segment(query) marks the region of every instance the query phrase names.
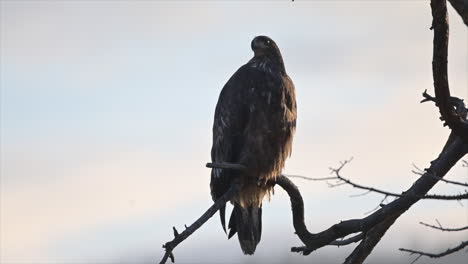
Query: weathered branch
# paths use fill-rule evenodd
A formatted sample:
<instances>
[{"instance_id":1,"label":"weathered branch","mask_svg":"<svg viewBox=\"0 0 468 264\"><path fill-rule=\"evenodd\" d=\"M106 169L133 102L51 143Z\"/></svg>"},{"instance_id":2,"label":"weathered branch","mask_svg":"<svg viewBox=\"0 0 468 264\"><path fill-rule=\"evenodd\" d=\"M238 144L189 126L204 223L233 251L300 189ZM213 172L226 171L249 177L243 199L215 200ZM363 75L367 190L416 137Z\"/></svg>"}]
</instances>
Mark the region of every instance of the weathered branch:
<instances>
[{"instance_id":1,"label":"weathered branch","mask_svg":"<svg viewBox=\"0 0 468 264\"><path fill-rule=\"evenodd\" d=\"M468 113L468 109L465 104L463 99L458 98L456 97L450 96L448 99L449 104L453 107L452 109L455 113L457 115L462 118L462 120L466 122L467 117ZM432 96L425 90L422 95L423 95L424 99L420 101L422 102L420 103L430 102L434 102L436 106L439 106L438 100L437 98ZM443 120L443 117L441 117L441 120Z\"/></svg>"},{"instance_id":2,"label":"weathered branch","mask_svg":"<svg viewBox=\"0 0 468 264\"><path fill-rule=\"evenodd\" d=\"M335 225L328 229L317 234L313 234L308 231L305 225L304 218L304 206L302 197L297 187L286 176L282 175L277 178L276 183L286 190L291 200L293 215L293 223L296 233L306 246L292 248L292 252L301 252L306 255L315 250L326 245L342 246L361 241L361 242L347 259L345 263L362 263L395 220L414 203L423 197L418 193L426 193L441 178L429 176L429 174L440 172L442 176L460 159L468 152L468 145L462 144L460 140L455 140L452 144L437 160L433 162L430 169L406 192L398 196L398 199L386 205L368 217L361 219L347 220ZM179 234L177 230L173 227L175 239L164 244L165 252L160 264L166 263L169 257L173 263L174 259L173 251L175 247L187 238L199 228L210 218L236 194L240 188L238 184L234 183L229 190L208 209L201 217ZM239 164L225 163L208 163L206 167L242 170L246 168ZM340 170L350 161L344 161L338 169L334 169L338 176ZM341 239L353 233L359 234L347 239Z\"/></svg>"},{"instance_id":3,"label":"weathered branch","mask_svg":"<svg viewBox=\"0 0 468 264\"><path fill-rule=\"evenodd\" d=\"M461 244L453 248L450 248L443 252L437 254L419 251L414 250L410 249L400 248L399 250L401 251L408 252L412 255L415 254L419 255L418 258L416 258L414 262L422 256L426 256L432 258L438 258L449 255L462 249L468 246L468 241L463 241Z\"/></svg>"},{"instance_id":4,"label":"weathered branch","mask_svg":"<svg viewBox=\"0 0 468 264\"><path fill-rule=\"evenodd\" d=\"M353 251L345 260L344 264L352 264L363 263L365 260L371 253L373 249L380 241L386 232L399 216L397 212L396 213L388 215L384 220L373 227L367 232L365 237L360 243Z\"/></svg>"},{"instance_id":5,"label":"weathered branch","mask_svg":"<svg viewBox=\"0 0 468 264\"><path fill-rule=\"evenodd\" d=\"M432 27L434 31L433 48L433 71L434 87L436 102L442 118L449 127L455 134L463 139L463 141L468 143L468 123L465 118L459 115L454 109L451 103L450 98L451 99L448 81L447 70L448 40L449 32L449 28L447 11L446 0L431 0L431 6L433 18Z\"/></svg>"},{"instance_id":6,"label":"weathered branch","mask_svg":"<svg viewBox=\"0 0 468 264\"><path fill-rule=\"evenodd\" d=\"M452 109L456 115L460 117L464 122L466 122L468 114L468 109L465 104L463 99L462 99L455 97L450 96L448 99L449 104L453 107ZM421 103L428 102L434 102L436 106L439 106L438 100L437 98L432 96L425 90L422 94L424 98L421 102ZM439 119L444 120L443 116ZM450 135L452 136L450 137L456 137L454 136Z\"/></svg>"},{"instance_id":7,"label":"weathered branch","mask_svg":"<svg viewBox=\"0 0 468 264\"><path fill-rule=\"evenodd\" d=\"M160 263L161 264L167 263L166 262L169 257L173 263L174 259L173 251L176 246L187 238L205 223L209 219L221 208L237 193L240 187L238 183L234 183L227 192L216 201L204 214L191 225L185 229L180 235L177 230L173 226L174 235L174 239L164 244L163 247L165 249L165 253Z\"/></svg>"},{"instance_id":8,"label":"weathered branch","mask_svg":"<svg viewBox=\"0 0 468 264\"><path fill-rule=\"evenodd\" d=\"M307 250L302 251L306 254L323 246L340 237L360 231L366 233L365 237L351 255L345 260L345 264L353 264L362 263L367 257L396 219L418 201L440 180L433 175L442 178L454 164L466 154L468 141L468 124L466 120L466 108L457 107L451 100L448 83L447 70L448 30L448 20L445 0L432 0L431 4L433 16L434 40L433 69L435 96L434 100L439 108L442 118L451 129L452 134L440 155L431 165L429 169L415 182L411 188L400 197L369 216L362 219L343 221L318 234L305 233L298 236L306 244Z\"/></svg>"},{"instance_id":9,"label":"weathered branch","mask_svg":"<svg viewBox=\"0 0 468 264\"><path fill-rule=\"evenodd\" d=\"M293 224L297 234L306 247L292 248L292 251L297 252L299 248L306 255L317 249L327 245L336 240L351 234L361 232L366 233L365 237L356 250L358 251L353 259L362 260L366 257L362 255L365 249L368 255L395 220L415 203L421 199L439 180L429 175L430 174L444 176L455 164L459 160L468 152L468 145L463 143L460 139L456 139L431 165L424 175L419 178L402 196L386 205L367 217L359 219L346 220L332 226L326 230L315 234L309 232L306 227L304 221L304 207L302 198L300 193L296 186L285 176L278 177L277 182L290 196L293 215ZM359 262L348 262L348 259L346 263L361 263Z\"/></svg>"}]
</instances>

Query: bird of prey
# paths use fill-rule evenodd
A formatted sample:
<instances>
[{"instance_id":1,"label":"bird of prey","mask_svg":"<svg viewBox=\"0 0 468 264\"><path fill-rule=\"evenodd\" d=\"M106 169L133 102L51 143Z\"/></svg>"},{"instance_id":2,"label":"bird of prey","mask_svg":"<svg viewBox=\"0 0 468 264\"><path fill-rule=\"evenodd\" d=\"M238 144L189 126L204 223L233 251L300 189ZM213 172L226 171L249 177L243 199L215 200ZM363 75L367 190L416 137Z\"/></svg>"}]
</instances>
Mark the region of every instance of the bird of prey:
<instances>
[{"instance_id":1,"label":"bird of prey","mask_svg":"<svg viewBox=\"0 0 468 264\"><path fill-rule=\"evenodd\" d=\"M244 254L252 255L261 239L262 216L262 202L265 196L269 198L273 188L275 178L280 175L285 163L286 158L291 155L292 140L296 125L296 112L295 89L292 81L287 74L279 48L271 38L264 36L256 36L250 44L255 56L238 69L223 87L218 100L215 111L213 130L213 143L211 151L212 161L216 163L229 162L243 165L246 169L241 171L217 168L212 169L210 186L211 190L211 195L214 201L221 197L230 187L233 181L239 181L241 188L231 201L234 207L228 225L230 231L228 237L230 238L237 232L241 248ZM222 226L225 232L225 206L220 212Z\"/></svg>"}]
</instances>

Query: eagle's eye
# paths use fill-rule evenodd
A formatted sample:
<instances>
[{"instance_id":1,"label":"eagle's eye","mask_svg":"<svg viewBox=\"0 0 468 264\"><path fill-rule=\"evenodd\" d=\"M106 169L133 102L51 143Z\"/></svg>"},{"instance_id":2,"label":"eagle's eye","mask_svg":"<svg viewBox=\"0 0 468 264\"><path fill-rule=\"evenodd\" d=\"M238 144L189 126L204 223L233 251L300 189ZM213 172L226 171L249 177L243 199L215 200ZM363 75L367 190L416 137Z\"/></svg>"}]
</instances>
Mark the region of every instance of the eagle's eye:
<instances>
[{"instance_id":1,"label":"eagle's eye","mask_svg":"<svg viewBox=\"0 0 468 264\"><path fill-rule=\"evenodd\" d=\"M269 40L267 40L266 43L268 45L270 45L271 41Z\"/></svg>"}]
</instances>

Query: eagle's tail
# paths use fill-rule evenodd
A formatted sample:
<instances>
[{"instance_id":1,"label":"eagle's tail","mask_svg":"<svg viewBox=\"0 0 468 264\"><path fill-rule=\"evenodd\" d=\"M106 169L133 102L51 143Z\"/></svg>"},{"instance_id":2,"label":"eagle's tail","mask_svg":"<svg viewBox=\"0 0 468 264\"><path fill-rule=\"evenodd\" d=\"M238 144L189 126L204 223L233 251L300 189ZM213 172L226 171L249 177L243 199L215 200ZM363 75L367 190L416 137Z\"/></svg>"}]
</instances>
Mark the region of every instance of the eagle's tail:
<instances>
[{"instance_id":1,"label":"eagle's tail","mask_svg":"<svg viewBox=\"0 0 468 264\"><path fill-rule=\"evenodd\" d=\"M256 247L260 241L261 237L262 221L262 210L261 206L254 206L243 207L236 203L235 202L234 208L231 215L229 223L229 227L230 231L228 237L230 238L237 232L241 248L244 254L252 255L255 251Z\"/></svg>"}]
</instances>

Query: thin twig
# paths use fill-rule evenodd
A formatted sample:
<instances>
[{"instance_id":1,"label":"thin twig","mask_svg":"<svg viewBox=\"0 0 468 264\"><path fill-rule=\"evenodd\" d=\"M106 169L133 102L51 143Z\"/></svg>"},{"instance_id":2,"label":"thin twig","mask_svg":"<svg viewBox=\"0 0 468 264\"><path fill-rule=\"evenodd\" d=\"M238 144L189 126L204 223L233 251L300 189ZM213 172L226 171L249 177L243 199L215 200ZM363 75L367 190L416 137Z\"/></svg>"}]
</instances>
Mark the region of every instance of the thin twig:
<instances>
[{"instance_id":1,"label":"thin twig","mask_svg":"<svg viewBox=\"0 0 468 264\"><path fill-rule=\"evenodd\" d=\"M364 196L372 192L369 190L368 190L364 192L363 193L350 195L349 197L352 198Z\"/></svg>"},{"instance_id":2,"label":"thin twig","mask_svg":"<svg viewBox=\"0 0 468 264\"><path fill-rule=\"evenodd\" d=\"M340 165L340 167L335 169L330 167L330 169L336 176L329 177L325 177L317 178L295 175L293 177L311 181L339 180L334 184L327 182L327 185L332 188L347 184L355 188L359 189L366 190L366 193L360 195L366 194L370 192L378 193L387 196L398 197L402 197L408 195L404 193L400 194L372 187L365 186L354 182L348 179L341 176L340 172L347 163L349 163L349 159L346 163ZM468 199L468 192L457 195L443 195L429 194L418 198L424 199L441 200L459 200ZM436 176L431 173L432 177L440 180L444 178ZM460 183L458 184L462 185L465 183ZM285 176L290 177L290 176L287 175Z\"/></svg>"},{"instance_id":3,"label":"thin twig","mask_svg":"<svg viewBox=\"0 0 468 264\"><path fill-rule=\"evenodd\" d=\"M412 166L420 173L425 173L425 170L422 169L417 166L416 164L412 163Z\"/></svg>"},{"instance_id":4,"label":"thin twig","mask_svg":"<svg viewBox=\"0 0 468 264\"><path fill-rule=\"evenodd\" d=\"M447 183L461 186L468 187L468 183L461 182L455 181L444 179L435 175L431 175L436 178L437 178L441 181Z\"/></svg>"},{"instance_id":5,"label":"thin twig","mask_svg":"<svg viewBox=\"0 0 468 264\"><path fill-rule=\"evenodd\" d=\"M314 178L298 175L282 174L285 176L289 178L297 178L306 180L311 181L320 181L333 180L337 178L335 177L328 177Z\"/></svg>"},{"instance_id":6,"label":"thin twig","mask_svg":"<svg viewBox=\"0 0 468 264\"><path fill-rule=\"evenodd\" d=\"M466 183L455 181L445 179L435 175L430 174L433 175L431 176L443 182L451 184L458 185L466 187L468 187L468 183Z\"/></svg>"},{"instance_id":7,"label":"thin twig","mask_svg":"<svg viewBox=\"0 0 468 264\"><path fill-rule=\"evenodd\" d=\"M432 258L438 258L451 254L460 250L468 246L468 241L463 241L461 244L453 248L450 248L443 252L435 254L436 253L431 253L420 251L409 249L401 248L399 249L400 251L409 252L411 255L416 254L420 256L426 256Z\"/></svg>"},{"instance_id":8,"label":"thin twig","mask_svg":"<svg viewBox=\"0 0 468 264\"><path fill-rule=\"evenodd\" d=\"M386 194L384 197L378 205L369 211L364 213L364 215L367 215L374 212L380 208L384 206L385 205L383 205L386 200L388 197Z\"/></svg>"},{"instance_id":9,"label":"thin twig","mask_svg":"<svg viewBox=\"0 0 468 264\"><path fill-rule=\"evenodd\" d=\"M442 227L442 225L437 221L439 226L437 226L429 224L422 222L420 222L420 224L431 228L443 231L452 232L467 230L468 228L468 226L466 226L458 228L446 228Z\"/></svg>"}]
</instances>

